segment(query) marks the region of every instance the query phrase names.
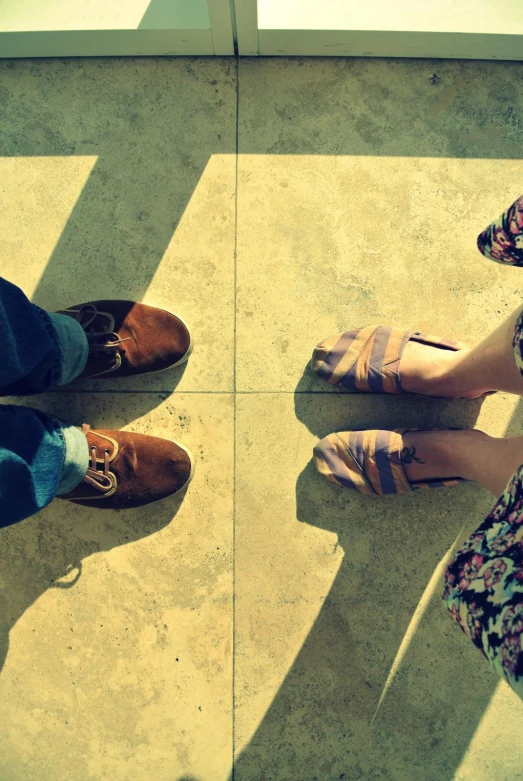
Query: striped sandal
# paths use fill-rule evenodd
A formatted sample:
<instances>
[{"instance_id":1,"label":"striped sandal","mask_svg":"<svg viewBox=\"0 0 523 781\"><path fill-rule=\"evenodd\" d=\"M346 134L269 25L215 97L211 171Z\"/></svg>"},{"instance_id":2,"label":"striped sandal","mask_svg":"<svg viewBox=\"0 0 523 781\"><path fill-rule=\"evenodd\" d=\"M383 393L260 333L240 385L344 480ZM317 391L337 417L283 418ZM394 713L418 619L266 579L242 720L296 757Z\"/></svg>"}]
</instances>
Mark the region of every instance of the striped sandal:
<instances>
[{"instance_id":1,"label":"striped sandal","mask_svg":"<svg viewBox=\"0 0 523 781\"><path fill-rule=\"evenodd\" d=\"M341 486L355 489L362 493L372 495L405 494L425 488L434 488L451 486L469 481L460 477L445 479L435 479L410 483L406 476L401 459L403 447L403 434L412 429L393 430L373 430L342 432L330 434L319 442L314 449L313 456L314 463L318 471L329 480Z\"/></svg>"},{"instance_id":2,"label":"striped sandal","mask_svg":"<svg viewBox=\"0 0 523 781\"><path fill-rule=\"evenodd\" d=\"M315 349L312 357L311 370L333 385L340 385L347 389L361 392L398 394L407 392L401 386L399 366L405 346L409 340L447 350L457 351L468 348L467 344L411 330L407 331L387 326L367 326L330 337L319 344ZM489 395L496 392L491 391L483 395Z\"/></svg>"}]
</instances>

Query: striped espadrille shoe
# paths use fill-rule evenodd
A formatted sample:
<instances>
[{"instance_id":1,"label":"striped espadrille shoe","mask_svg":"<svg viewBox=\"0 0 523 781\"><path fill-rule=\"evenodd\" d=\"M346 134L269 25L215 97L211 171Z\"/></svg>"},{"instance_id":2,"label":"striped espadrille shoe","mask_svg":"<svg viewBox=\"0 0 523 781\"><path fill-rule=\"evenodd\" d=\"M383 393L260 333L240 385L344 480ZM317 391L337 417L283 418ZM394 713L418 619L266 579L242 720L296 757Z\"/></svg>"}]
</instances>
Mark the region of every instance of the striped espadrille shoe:
<instances>
[{"instance_id":1,"label":"striped espadrille shoe","mask_svg":"<svg viewBox=\"0 0 523 781\"><path fill-rule=\"evenodd\" d=\"M401 453L403 449L403 434L412 429L390 430L369 430L333 433L321 440L313 450L313 459L317 470L329 480L341 486L355 489L362 493L372 495L405 494L425 488L434 488L452 486L468 481L461 477L420 482L408 482L401 459Z\"/></svg>"},{"instance_id":2,"label":"striped espadrille shoe","mask_svg":"<svg viewBox=\"0 0 523 781\"><path fill-rule=\"evenodd\" d=\"M340 385L347 389L361 392L398 394L406 392L401 387L399 367L404 348L409 340L446 350L456 351L467 348L466 344L412 330L408 331L381 325L363 327L330 337L322 342L315 348L311 363L312 370L331 384Z\"/></svg>"}]
</instances>

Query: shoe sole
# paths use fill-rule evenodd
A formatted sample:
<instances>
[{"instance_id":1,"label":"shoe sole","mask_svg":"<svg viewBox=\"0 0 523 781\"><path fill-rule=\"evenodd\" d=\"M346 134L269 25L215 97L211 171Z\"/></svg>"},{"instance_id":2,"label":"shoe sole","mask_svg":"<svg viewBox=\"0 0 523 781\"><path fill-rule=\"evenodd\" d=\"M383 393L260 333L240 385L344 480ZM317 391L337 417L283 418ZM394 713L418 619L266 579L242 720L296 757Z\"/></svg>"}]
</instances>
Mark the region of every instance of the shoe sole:
<instances>
[{"instance_id":1,"label":"shoe sole","mask_svg":"<svg viewBox=\"0 0 523 781\"><path fill-rule=\"evenodd\" d=\"M182 491L187 488L193 479L196 467L196 462L193 454L191 450L185 446L178 442L174 440L169 440L172 442L185 452L189 458L191 465L191 470L188 478L184 484L171 495L172 496Z\"/></svg>"}]
</instances>

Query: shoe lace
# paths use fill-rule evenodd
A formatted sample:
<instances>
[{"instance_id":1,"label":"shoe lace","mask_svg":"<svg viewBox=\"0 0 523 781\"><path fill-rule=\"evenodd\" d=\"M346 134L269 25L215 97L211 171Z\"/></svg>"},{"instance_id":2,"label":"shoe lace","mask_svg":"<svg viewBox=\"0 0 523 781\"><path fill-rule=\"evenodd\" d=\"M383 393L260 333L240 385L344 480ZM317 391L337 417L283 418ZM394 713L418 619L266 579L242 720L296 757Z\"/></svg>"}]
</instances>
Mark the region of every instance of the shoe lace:
<instances>
[{"instance_id":1,"label":"shoe lace","mask_svg":"<svg viewBox=\"0 0 523 781\"><path fill-rule=\"evenodd\" d=\"M119 348L122 343L130 340L131 337L121 338L118 333L114 331L114 319L109 313L101 312L92 304L84 304L79 309L74 318L81 326L86 335L88 343L89 354L97 354L107 352L114 353L115 363L110 368L100 374L108 373L119 369L122 363L122 357ZM94 331L94 322L96 318L108 321L106 327L101 330Z\"/></svg>"},{"instance_id":2,"label":"shoe lace","mask_svg":"<svg viewBox=\"0 0 523 781\"><path fill-rule=\"evenodd\" d=\"M109 468L109 460L110 452L108 448L104 448L104 453L103 470L100 470L97 459L97 447L93 445L89 447L90 463L83 481L104 494L114 493L116 490L116 478ZM90 424L82 424L81 431L86 437L90 429Z\"/></svg>"}]
</instances>

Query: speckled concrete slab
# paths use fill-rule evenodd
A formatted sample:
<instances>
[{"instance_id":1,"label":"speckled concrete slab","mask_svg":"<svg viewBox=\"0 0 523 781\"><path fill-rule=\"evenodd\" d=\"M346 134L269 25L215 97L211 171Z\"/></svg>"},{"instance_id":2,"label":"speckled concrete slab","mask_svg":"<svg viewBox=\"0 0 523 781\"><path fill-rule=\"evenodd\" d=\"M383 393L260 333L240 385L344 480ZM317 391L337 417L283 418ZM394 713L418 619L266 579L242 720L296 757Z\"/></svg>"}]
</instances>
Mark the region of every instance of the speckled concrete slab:
<instances>
[{"instance_id":1,"label":"speckled concrete slab","mask_svg":"<svg viewBox=\"0 0 523 781\"><path fill-rule=\"evenodd\" d=\"M311 781L366 779L428 780L489 778L489 768L498 768L503 779L517 780L521 758L519 748L509 753L509 745L523 741L523 704L448 618L441 599L443 565L448 553L474 529L493 505L489 494L473 484L397 497L369 497L338 488L320 477L310 462L312 448L319 437L336 430L406 425L478 426L496 435L500 419L521 426L521 411L514 408L510 397L493 397L482 405L419 399L402 400L393 414L389 399L358 396L253 393L239 396L237 405L236 602L236 781L305 779Z\"/></svg>"},{"instance_id":2,"label":"speckled concrete slab","mask_svg":"<svg viewBox=\"0 0 523 781\"><path fill-rule=\"evenodd\" d=\"M475 486L377 500L337 489L318 477L309 462L316 439L338 429L397 426L479 426L496 435L522 433L521 403L515 397L496 395L484 403L335 394L306 369L313 347L321 338L352 327L381 322L472 341L481 338L521 302L521 271L487 262L476 250L476 235L521 193L523 147L517 130L523 108L522 64L355 60L240 60L237 315L237 401L236 532L236 781L325 781L381 779L447 781L499 778L516 781L521 771L523 731L522 703L495 675L447 617L440 598L443 564L450 549L480 522L493 503L488 494Z\"/></svg>"},{"instance_id":3,"label":"speckled concrete slab","mask_svg":"<svg viewBox=\"0 0 523 781\"><path fill-rule=\"evenodd\" d=\"M224 781L231 776L233 732L237 757L234 781L345 781L392 778L398 781L519 781L522 760L522 705L448 620L439 597L444 555L487 513L492 499L475 485L380 501L338 490L318 477L308 462L316 439L339 428L375 426L479 426L496 435L521 433L521 401L501 394L480 403L334 394L306 370L311 351L318 340L344 328L382 321L472 340L479 338L520 302L520 272L487 262L475 250L476 234L520 193L523 149L519 131L523 101L520 63L339 60L240 60L238 159L236 152L236 65L223 59L0 61L0 192L0 271L49 309L101 296L137 298L179 312L194 330L196 348L185 372L101 383L28 401L70 420L130 428L181 439L198 455L197 476L183 500L116 516L55 503L43 513L2 533L0 570L4 667L0 679L0 776L7 781L128 781ZM236 507L235 588L233 584L233 519ZM236 605L233 641L233 587Z\"/></svg>"},{"instance_id":4,"label":"speckled concrete slab","mask_svg":"<svg viewBox=\"0 0 523 781\"><path fill-rule=\"evenodd\" d=\"M363 60L321 60L317 61L241 60L240 69L238 217L238 352L237 385L239 390L293 390L317 341L343 330L376 323L423 330L461 340L477 340L520 302L520 271L486 261L476 250L476 236L519 196L523 174L523 146L515 124L523 105L522 64ZM320 387L310 376L305 387L312 391Z\"/></svg>"},{"instance_id":5,"label":"speckled concrete slab","mask_svg":"<svg viewBox=\"0 0 523 781\"><path fill-rule=\"evenodd\" d=\"M191 448L196 460L195 476L185 495L134 511L116 512L82 507L56 499L42 513L1 531L0 563L0 778L8 780L62 781L95 779L180 781L195 778L205 781L226 778L230 767L232 738L232 442L233 400L230 394L180 394L166 400L156 394L49 394L31 399L31 404L77 424L88 419L94 426L122 428L173 438Z\"/></svg>"},{"instance_id":6,"label":"speckled concrete slab","mask_svg":"<svg viewBox=\"0 0 523 781\"><path fill-rule=\"evenodd\" d=\"M52 310L90 300L108 298L139 300L173 311L185 319L193 332L195 347L194 357L182 378L180 371L129 380L91 383L93 389L168 390L178 383L185 390L232 390L233 362L233 276L236 116L236 69L233 60L218 59L137 58L127 59L0 61L0 95L2 118L0 130L0 266L2 274L32 296L35 303Z\"/></svg>"}]
</instances>

